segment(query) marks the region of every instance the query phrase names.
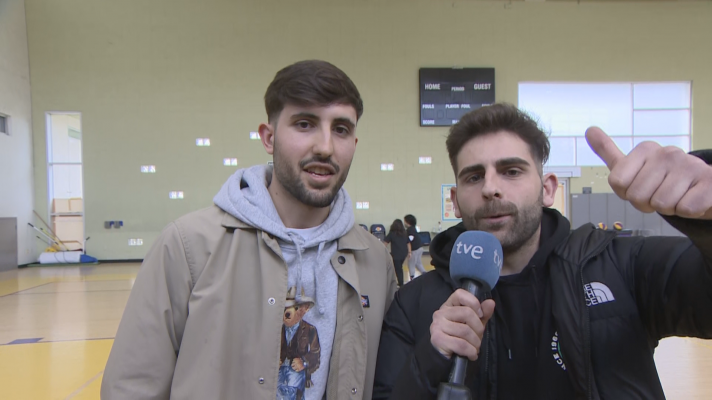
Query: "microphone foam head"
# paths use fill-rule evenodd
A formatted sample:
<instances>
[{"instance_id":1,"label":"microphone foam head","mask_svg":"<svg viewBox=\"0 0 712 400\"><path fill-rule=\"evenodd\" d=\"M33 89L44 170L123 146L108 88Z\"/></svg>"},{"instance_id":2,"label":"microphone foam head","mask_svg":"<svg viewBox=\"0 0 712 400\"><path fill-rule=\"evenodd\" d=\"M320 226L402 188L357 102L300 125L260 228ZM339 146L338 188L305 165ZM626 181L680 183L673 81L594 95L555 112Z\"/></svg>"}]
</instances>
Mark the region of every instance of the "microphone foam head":
<instances>
[{"instance_id":1,"label":"microphone foam head","mask_svg":"<svg viewBox=\"0 0 712 400\"><path fill-rule=\"evenodd\" d=\"M451 277L460 284L463 279L469 279L487 284L491 290L497 282L501 271L503 260L503 253L501 245L498 239L492 234L482 231L467 231L459 235L451 253L449 267Z\"/></svg>"}]
</instances>

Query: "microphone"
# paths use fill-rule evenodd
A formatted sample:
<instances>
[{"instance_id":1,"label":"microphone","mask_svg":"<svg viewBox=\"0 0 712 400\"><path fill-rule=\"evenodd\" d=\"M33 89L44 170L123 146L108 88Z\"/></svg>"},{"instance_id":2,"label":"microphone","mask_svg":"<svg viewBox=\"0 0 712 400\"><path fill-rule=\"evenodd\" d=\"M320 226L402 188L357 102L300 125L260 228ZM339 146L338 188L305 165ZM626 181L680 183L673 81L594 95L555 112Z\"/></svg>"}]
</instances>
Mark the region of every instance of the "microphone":
<instances>
[{"instance_id":1,"label":"microphone","mask_svg":"<svg viewBox=\"0 0 712 400\"><path fill-rule=\"evenodd\" d=\"M449 266L451 278L458 283L460 287L472 294L482 303L485 299L485 294L493 288L497 282L501 271L503 260L503 252L499 240L492 234L482 231L467 231L459 235L451 253ZM458 399L471 400L472 396L469 390L464 384L465 375L468 361L466 357L455 355L453 365L448 383L443 382L439 386L437 400L453 400Z\"/></svg>"}]
</instances>

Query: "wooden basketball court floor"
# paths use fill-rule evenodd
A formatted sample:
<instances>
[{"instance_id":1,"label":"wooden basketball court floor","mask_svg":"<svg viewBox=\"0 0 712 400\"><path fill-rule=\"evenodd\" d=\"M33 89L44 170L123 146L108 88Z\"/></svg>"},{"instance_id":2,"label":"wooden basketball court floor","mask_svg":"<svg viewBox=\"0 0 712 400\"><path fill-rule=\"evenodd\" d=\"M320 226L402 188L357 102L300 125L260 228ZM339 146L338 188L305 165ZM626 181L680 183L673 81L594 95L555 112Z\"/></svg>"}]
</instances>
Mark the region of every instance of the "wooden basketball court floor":
<instances>
[{"instance_id":1,"label":"wooden basketball court floor","mask_svg":"<svg viewBox=\"0 0 712 400\"><path fill-rule=\"evenodd\" d=\"M84 267L68 267L28 268L0 273L0 399L6 400L83 399L98 399L103 372L122 313L140 264L104 264ZM662 341L655 356L662 382L668 399L677 400L693 400L712 399L712 341L684 338L670 338ZM429 265L429 257L424 256L424 265Z\"/></svg>"}]
</instances>

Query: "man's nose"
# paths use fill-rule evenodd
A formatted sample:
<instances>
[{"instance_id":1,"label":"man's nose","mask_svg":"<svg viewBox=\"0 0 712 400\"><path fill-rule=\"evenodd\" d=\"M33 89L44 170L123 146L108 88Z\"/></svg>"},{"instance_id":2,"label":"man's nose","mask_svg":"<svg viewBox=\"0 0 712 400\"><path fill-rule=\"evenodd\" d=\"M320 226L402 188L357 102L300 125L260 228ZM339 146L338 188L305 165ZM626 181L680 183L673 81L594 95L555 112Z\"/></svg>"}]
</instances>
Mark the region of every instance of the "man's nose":
<instances>
[{"instance_id":1,"label":"man's nose","mask_svg":"<svg viewBox=\"0 0 712 400\"><path fill-rule=\"evenodd\" d=\"M494 173L486 173L484 177L484 183L482 187L482 195L484 199L491 200L497 198L501 198L501 192L499 184L498 174Z\"/></svg>"},{"instance_id":2,"label":"man's nose","mask_svg":"<svg viewBox=\"0 0 712 400\"><path fill-rule=\"evenodd\" d=\"M314 140L313 151L315 155L318 155L322 158L326 158L330 157L333 153L333 143L332 136L331 127L325 124L314 136Z\"/></svg>"}]
</instances>

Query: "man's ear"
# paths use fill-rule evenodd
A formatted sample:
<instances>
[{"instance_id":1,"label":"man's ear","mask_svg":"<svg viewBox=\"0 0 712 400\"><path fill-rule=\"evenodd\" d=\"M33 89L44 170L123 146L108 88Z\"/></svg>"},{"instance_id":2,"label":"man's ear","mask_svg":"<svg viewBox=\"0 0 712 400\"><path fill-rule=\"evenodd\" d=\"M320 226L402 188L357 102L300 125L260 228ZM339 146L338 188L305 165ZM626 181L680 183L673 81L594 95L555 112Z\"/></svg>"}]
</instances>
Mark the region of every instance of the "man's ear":
<instances>
[{"instance_id":1,"label":"man's ear","mask_svg":"<svg viewBox=\"0 0 712 400\"><path fill-rule=\"evenodd\" d=\"M459 208L457 200L457 187L455 186L451 188L451 194L450 192L451 197L450 197L453 204L454 213L456 218L462 218Z\"/></svg>"},{"instance_id":2,"label":"man's ear","mask_svg":"<svg viewBox=\"0 0 712 400\"><path fill-rule=\"evenodd\" d=\"M268 154L272 155L274 152L274 145L275 131L273 125L268 123L268 124L263 123L259 126L258 130L262 144Z\"/></svg>"},{"instance_id":3,"label":"man's ear","mask_svg":"<svg viewBox=\"0 0 712 400\"><path fill-rule=\"evenodd\" d=\"M543 185L543 206L548 208L554 204L556 192L558 188L558 180L557 176L553 173L548 173L543 176L542 181Z\"/></svg>"}]
</instances>

